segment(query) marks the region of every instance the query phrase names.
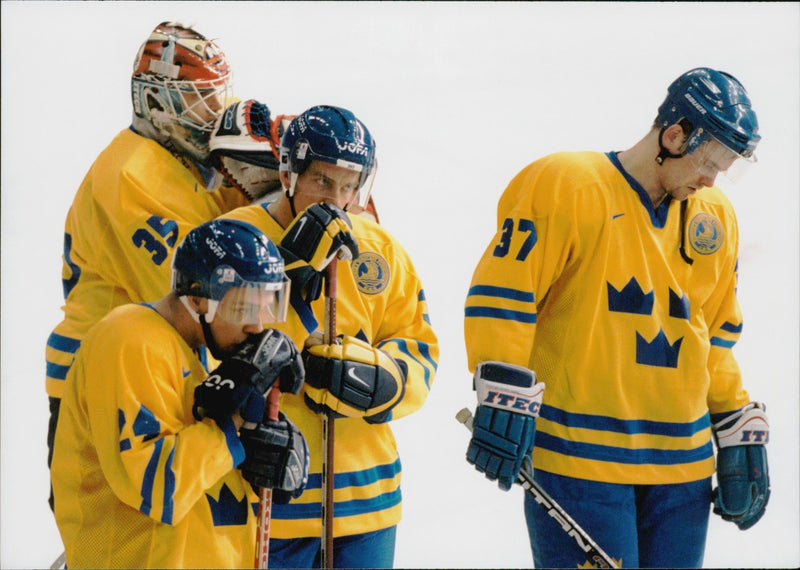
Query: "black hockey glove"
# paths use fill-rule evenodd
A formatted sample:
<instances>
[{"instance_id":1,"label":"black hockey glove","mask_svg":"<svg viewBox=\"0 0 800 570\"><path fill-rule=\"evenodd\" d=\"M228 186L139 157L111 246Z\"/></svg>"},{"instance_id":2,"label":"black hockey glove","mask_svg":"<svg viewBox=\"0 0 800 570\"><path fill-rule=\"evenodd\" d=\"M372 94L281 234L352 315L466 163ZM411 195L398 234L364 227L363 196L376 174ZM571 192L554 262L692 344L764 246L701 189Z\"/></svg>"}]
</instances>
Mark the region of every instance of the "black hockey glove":
<instances>
[{"instance_id":1,"label":"black hockey glove","mask_svg":"<svg viewBox=\"0 0 800 570\"><path fill-rule=\"evenodd\" d=\"M318 298L321 292L322 272L335 257L345 260L350 260L358 257L359 253L357 242L351 232L352 225L346 213L339 207L326 203L318 203L310 206L298 215L284 232L278 245L285 262L285 272L292 282L293 289L299 291L303 300L308 303Z\"/></svg>"},{"instance_id":2,"label":"black hockey glove","mask_svg":"<svg viewBox=\"0 0 800 570\"><path fill-rule=\"evenodd\" d=\"M309 466L309 453L307 443L302 434L283 412L279 412L279 421L266 420L253 429L240 428L239 437L245 451L245 459L239 466L243 476L253 487L256 492L261 488L273 488L273 501L280 504L287 504L290 499L300 497L307 483Z\"/></svg>"},{"instance_id":3,"label":"black hockey glove","mask_svg":"<svg viewBox=\"0 0 800 570\"><path fill-rule=\"evenodd\" d=\"M220 424L238 411L245 421L257 423L262 420L265 407L265 396L277 379L282 392L298 393L304 380L304 369L300 354L290 337L276 329L266 329L257 335L252 335L240 345L235 354L221 363L203 382L195 388L193 414L198 421L207 416Z\"/></svg>"},{"instance_id":4,"label":"black hockey glove","mask_svg":"<svg viewBox=\"0 0 800 570\"><path fill-rule=\"evenodd\" d=\"M711 428L717 443L717 475L718 487L714 492L714 513L719 515L725 520L733 522L743 531L756 524L764 514L770 495L770 487L766 449L765 445L769 437L769 427L765 412L765 406L760 403L750 403L741 409L718 419Z\"/></svg>"},{"instance_id":5,"label":"black hockey glove","mask_svg":"<svg viewBox=\"0 0 800 570\"><path fill-rule=\"evenodd\" d=\"M531 370L502 362L486 361L476 367L474 378L474 387L477 392L478 404L473 424L472 435L466 455L467 461L491 480L497 480L499 488L509 490L518 477L523 461L531 455L534 445L536 424L545 384L536 382L536 374Z\"/></svg>"},{"instance_id":6,"label":"black hockey glove","mask_svg":"<svg viewBox=\"0 0 800 570\"><path fill-rule=\"evenodd\" d=\"M330 408L338 417L363 417L368 423L381 423L391 420L391 409L400 402L405 392L407 365L401 360L396 360L386 353L357 338L349 336L340 336L341 344L311 346L304 349L303 356L307 372L304 399L309 408L318 413Z\"/></svg>"}]
</instances>

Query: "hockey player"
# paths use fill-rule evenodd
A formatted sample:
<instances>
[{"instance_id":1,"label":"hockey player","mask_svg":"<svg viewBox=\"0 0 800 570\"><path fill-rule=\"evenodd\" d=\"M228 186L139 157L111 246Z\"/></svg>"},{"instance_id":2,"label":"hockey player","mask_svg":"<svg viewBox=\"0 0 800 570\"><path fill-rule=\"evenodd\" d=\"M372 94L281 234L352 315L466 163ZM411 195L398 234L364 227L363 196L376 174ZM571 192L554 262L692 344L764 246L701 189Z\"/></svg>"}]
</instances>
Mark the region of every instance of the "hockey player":
<instances>
[{"instance_id":1,"label":"hockey player","mask_svg":"<svg viewBox=\"0 0 800 570\"><path fill-rule=\"evenodd\" d=\"M625 152L560 152L532 162L513 179L498 202L498 230L474 272L465 307L465 340L479 402L466 459L505 490L515 481L522 464L532 460L536 480L608 554L625 567L701 567L712 500L715 512L746 530L762 517L770 494L766 450L768 427L763 404L750 402L731 350L742 331L742 318L736 298L738 231L732 204L714 184L716 176L755 161L754 151L760 139L756 116L744 87L731 74L697 67L673 81L650 132ZM525 510L535 567L587 567L586 554L527 493ZM717 490L711 493L715 463L712 440L716 443Z\"/></svg>"},{"instance_id":2,"label":"hockey player","mask_svg":"<svg viewBox=\"0 0 800 570\"><path fill-rule=\"evenodd\" d=\"M347 216L352 206L367 204L375 168L375 144L366 126L346 109L330 106L315 106L292 120L281 141L280 179L285 192L274 202L240 208L224 216L251 222L280 246L292 284L293 308L284 329L303 351L307 379L301 395L282 394L281 408L307 437L311 454L309 485L303 497L272 509L270 567L320 567L321 528L322 411L335 411L334 535L334 567L393 567L396 525L401 518L400 461L389 422L420 409L431 387L438 360L438 341L430 325L423 287L407 253L385 228L359 215ZM337 342L326 346L317 337L325 322L321 272L329 262L337 263Z\"/></svg>"},{"instance_id":3,"label":"hockey player","mask_svg":"<svg viewBox=\"0 0 800 570\"><path fill-rule=\"evenodd\" d=\"M218 219L192 229L174 253L172 291L152 304L128 304L114 309L88 332L68 375L57 432L52 466L56 521L65 547L67 568L250 568L255 556L257 496L250 484L277 488L276 501L301 494L308 475L308 449L302 434L282 413L276 422L264 418L264 396L277 381L282 391L298 392L305 376L299 352L287 335L270 328L286 318L289 284L278 249L260 231L246 223ZM206 345L221 364L208 375L199 349Z\"/></svg>"},{"instance_id":4,"label":"hockey player","mask_svg":"<svg viewBox=\"0 0 800 570\"><path fill-rule=\"evenodd\" d=\"M51 418L48 433L48 466L52 455L52 443L65 379L75 354L89 328L113 308L126 303L157 300L169 290L171 253L190 228L250 201L234 187L220 187L221 175L208 166L208 138L218 116L231 101L232 73L227 59L216 43L192 29L176 23L161 22L140 47L134 63L131 85L133 112L131 126L121 131L95 160L77 192L65 222L62 278L65 298L64 317L51 334L46 347L47 372L46 387L50 400Z\"/></svg>"},{"instance_id":5,"label":"hockey player","mask_svg":"<svg viewBox=\"0 0 800 570\"><path fill-rule=\"evenodd\" d=\"M228 183L244 192L253 203L274 201L283 191L279 178L279 150L281 137L295 115L279 115L273 119L267 106L252 99L242 102L237 102L228 107L220 117L211 135L209 144L211 161L215 168L222 173ZM365 206L361 208L360 204L350 204L348 211L364 216L373 221L380 222L371 193Z\"/></svg>"}]
</instances>

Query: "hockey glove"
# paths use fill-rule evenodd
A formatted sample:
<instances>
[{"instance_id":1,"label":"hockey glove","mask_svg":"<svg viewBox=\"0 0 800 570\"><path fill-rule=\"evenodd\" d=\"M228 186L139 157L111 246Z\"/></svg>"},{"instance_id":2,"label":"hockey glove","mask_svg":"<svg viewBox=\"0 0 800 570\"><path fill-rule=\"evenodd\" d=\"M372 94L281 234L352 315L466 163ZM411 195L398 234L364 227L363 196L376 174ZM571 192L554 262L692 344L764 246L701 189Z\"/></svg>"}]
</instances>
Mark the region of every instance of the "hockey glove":
<instances>
[{"instance_id":1,"label":"hockey glove","mask_svg":"<svg viewBox=\"0 0 800 570\"><path fill-rule=\"evenodd\" d=\"M290 337L278 330L267 329L256 335L252 335L240 345L235 354L221 363L195 390L194 396L193 415L198 421L207 416L219 424L238 411L245 421L258 423L262 420L265 407L265 396L277 379L282 392L298 393L304 380L304 370L300 354Z\"/></svg>"},{"instance_id":2,"label":"hockey glove","mask_svg":"<svg viewBox=\"0 0 800 570\"><path fill-rule=\"evenodd\" d=\"M279 245L279 249L285 261L285 272L292 282L293 289L299 290L304 301L310 302L318 298L321 292L322 272L335 257L345 260L350 260L358 257L359 253L357 242L351 232L352 225L346 213L335 205L324 203L319 203L310 206L294 219L282 235Z\"/></svg>"},{"instance_id":3,"label":"hockey glove","mask_svg":"<svg viewBox=\"0 0 800 570\"><path fill-rule=\"evenodd\" d=\"M718 487L714 492L714 513L720 515L724 520L733 521L742 531L751 527L763 516L770 495L770 488L766 450L765 446L769 438L769 426L765 413L765 406L760 403L751 402L740 410L727 415L712 426L718 450L717 459L717 477Z\"/></svg>"},{"instance_id":4,"label":"hockey glove","mask_svg":"<svg viewBox=\"0 0 800 570\"><path fill-rule=\"evenodd\" d=\"M309 346L302 352L307 372L304 399L309 408L318 413L330 408L337 417L363 417L368 423L382 423L391 420L391 410L402 398L405 392L407 365L402 360L396 360L384 352L357 338L341 335L339 344Z\"/></svg>"},{"instance_id":5,"label":"hockey glove","mask_svg":"<svg viewBox=\"0 0 800 570\"><path fill-rule=\"evenodd\" d=\"M280 139L275 136L269 108L263 103L252 99L236 102L227 108L218 119L210 136L209 145L212 166L219 170L230 184L244 193L252 202L270 192L280 188L278 154L276 150L280 145Z\"/></svg>"},{"instance_id":6,"label":"hockey glove","mask_svg":"<svg viewBox=\"0 0 800 570\"><path fill-rule=\"evenodd\" d=\"M526 368L500 362L486 361L476 367L474 378L474 387L477 392L478 404L473 425L472 435L466 455L467 461L491 480L497 480L500 489L509 490L517 478L524 460L530 457L534 446L536 421L539 414L545 383L536 383L536 373Z\"/></svg>"},{"instance_id":7,"label":"hockey glove","mask_svg":"<svg viewBox=\"0 0 800 570\"><path fill-rule=\"evenodd\" d=\"M253 487L256 492L261 488L273 488L273 501L280 504L287 504L291 498L298 498L302 493L308 481L309 462L309 452L306 440L302 434L283 412L279 412L279 421L266 420L252 429L242 428L238 434L245 451L245 459L239 466L243 476Z\"/></svg>"}]
</instances>

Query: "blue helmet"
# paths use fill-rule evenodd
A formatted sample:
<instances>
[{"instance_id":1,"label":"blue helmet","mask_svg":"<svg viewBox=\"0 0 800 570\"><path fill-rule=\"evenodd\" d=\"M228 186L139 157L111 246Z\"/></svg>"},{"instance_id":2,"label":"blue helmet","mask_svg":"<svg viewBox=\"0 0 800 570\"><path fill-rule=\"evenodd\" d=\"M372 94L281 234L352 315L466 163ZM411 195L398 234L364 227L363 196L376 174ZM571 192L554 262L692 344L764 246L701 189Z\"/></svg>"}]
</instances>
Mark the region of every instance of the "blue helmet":
<instances>
[{"instance_id":1,"label":"blue helmet","mask_svg":"<svg viewBox=\"0 0 800 570\"><path fill-rule=\"evenodd\" d=\"M208 323L212 321L219 303L231 289L237 288L237 292L243 292L235 299L239 302L235 310L242 311L243 304L247 303L253 310L245 319L240 313L234 321L250 322L250 317L271 315L268 321L280 322L279 318L285 319L286 309L289 293L289 281L284 272L284 262L277 248L266 235L251 224L236 220L221 219L207 222L192 229L175 251L172 264L173 273L172 286L174 292L180 297L189 295L209 299Z\"/></svg>"},{"instance_id":2,"label":"blue helmet","mask_svg":"<svg viewBox=\"0 0 800 570\"><path fill-rule=\"evenodd\" d=\"M658 109L657 122L663 129L685 118L691 125L692 131L687 139L687 145L683 154L690 153L711 137L738 156L749 161L754 161L754 151L761 138L758 132L758 122L749 97L743 85L730 74L708 68L696 68L681 75L669 86L667 97Z\"/></svg>"},{"instance_id":3,"label":"blue helmet","mask_svg":"<svg viewBox=\"0 0 800 570\"><path fill-rule=\"evenodd\" d=\"M342 108L326 105L320 105L311 108L294 118L287 128L281 140L280 157L280 170L289 172L297 176L301 175L313 160L322 161L359 172L359 188L363 187L376 169L375 142L366 126L351 112ZM366 202L370 191L368 187L360 193L359 202ZM288 190L290 197L294 191L293 185Z\"/></svg>"}]
</instances>

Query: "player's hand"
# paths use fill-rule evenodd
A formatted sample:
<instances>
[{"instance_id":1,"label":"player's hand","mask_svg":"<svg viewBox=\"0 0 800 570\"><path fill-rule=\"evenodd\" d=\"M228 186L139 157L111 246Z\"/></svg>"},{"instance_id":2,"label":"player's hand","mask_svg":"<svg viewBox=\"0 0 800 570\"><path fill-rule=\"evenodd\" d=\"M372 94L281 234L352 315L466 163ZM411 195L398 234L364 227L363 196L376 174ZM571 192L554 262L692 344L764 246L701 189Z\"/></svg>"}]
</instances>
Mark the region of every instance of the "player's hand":
<instances>
[{"instance_id":1,"label":"player's hand","mask_svg":"<svg viewBox=\"0 0 800 570\"><path fill-rule=\"evenodd\" d=\"M199 420L207 416L219 423L239 412L245 421L257 423L262 420L265 407L265 395L277 380L282 392L298 393L304 378L304 368L299 352L290 337L280 331L266 328L262 333L251 335L240 345L235 354L222 362L194 391L193 416Z\"/></svg>"},{"instance_id":2,"label":"player's hand","mask_svg":"<svg viewBox=\"0 0 800 570\"><path fill-rule=\"evenodd\" d=\"M305 403L318 414L328 408L338 417L363 417L368 423L382 423L391 420L391 410L402 398L405 392L407 366L402 360L396 360L386 353L355 337L340 335L336 344L306 346L303 355L307 373L304 394Z\"/></svg>"},{"instance_id":3,"label":"player's hand","mask_svg":"<svg viewBox=\"0 0 800 570\"><path fill-rule=\"evenodd\" d=\"M278 421L266 420L252 429L242 428L238 434L245 451L245 459L239 466L243 476L253 487L256 492L261 488L273 488L273 502L287 504L290 498L296 498L301 495L307 483L309 466L309 453L307 443L302 434L283 412L279 412Z\"/></svg>"},{"instance_id":4,"label":"player's hand","mask_svg":"<svg viewBox=\"0 0 800 570\"><path fill-rule=\"evenodd\" d=\"M536 423L545 387L544 383L536 383L536 375L532 370L500 362L488 361L477 365L474 377L474 384L479 400L473 424L472 435L466 455L467 461L491 480L497 480L500 489L509 490L518 477L523 461L531 455L534 445Z\"/></svg>"},{"instance_id":5,"label":"player's hand","mask_svg":"<svg viewBox=\"0 0 800 570\"><path fill-rule=\"evenodd\" d=\"M769 428L763 404L751 403L740 410L735 412L715 424L712 428L718 446L717 461L717 475L718 487L714 492L714 513L719 515L725 520L733 522L742 530L752 527L764 514L770 495L770 487L766 449L765 444L768 440Z\"/></svg>"},{"instance_id":6,"label":"player's hand","mask_svg":"<svg viewBox=\"0 0 800 570\"><path fill-rule=\"evenodd\" d=\"M320 203L311 205L298 215L287 228L283 234L278 245L285 262L285 272L307 303L318 298L321 292L322 277L321 273L334 258L350 260L359 256L357 241L351 232L352 225L346 213L340 208L332 204Z\"/></svg>"}]
</instances>

